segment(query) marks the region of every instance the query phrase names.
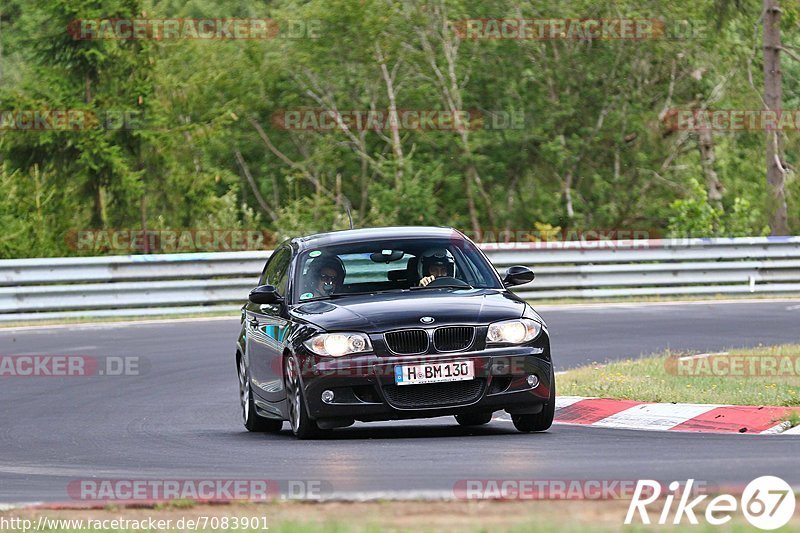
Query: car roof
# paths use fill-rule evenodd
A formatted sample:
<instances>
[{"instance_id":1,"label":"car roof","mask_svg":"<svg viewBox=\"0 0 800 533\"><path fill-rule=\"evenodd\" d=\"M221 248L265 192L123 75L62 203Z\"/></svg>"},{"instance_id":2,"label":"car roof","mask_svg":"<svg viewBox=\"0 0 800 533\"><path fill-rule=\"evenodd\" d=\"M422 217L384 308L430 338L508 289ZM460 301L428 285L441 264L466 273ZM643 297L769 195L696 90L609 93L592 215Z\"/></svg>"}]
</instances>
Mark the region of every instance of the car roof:
<instances>
[{"instance_id":1,"label":"car roof","mask_svg":"<svg viewBox=\"0 0 800 533\"><path fill-rule=\"evenodd\" d=\"M341 244L348 244L376 240L399 239L447 238L460 240L465 238L461 232L453 228L447 227L421 226L396 226L394 227L379 227L342 230L316 234L295 238L290 241L301 250L314 247Z\"/></svg>"}]
</instances>

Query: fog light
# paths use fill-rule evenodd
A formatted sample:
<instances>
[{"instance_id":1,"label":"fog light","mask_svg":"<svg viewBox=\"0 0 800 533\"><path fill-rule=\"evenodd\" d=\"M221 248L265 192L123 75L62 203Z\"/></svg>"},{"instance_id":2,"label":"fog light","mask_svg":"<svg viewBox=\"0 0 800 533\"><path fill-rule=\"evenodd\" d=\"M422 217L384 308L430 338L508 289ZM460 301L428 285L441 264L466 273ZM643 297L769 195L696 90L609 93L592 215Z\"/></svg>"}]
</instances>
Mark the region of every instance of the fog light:
<instances>
[{"instance_id":1,"label":"fog light","mask_svg":"<svg viewBox=\"0 0 800 533\"><path fill-rule=\"evenodd\" d=\"M334 392L330 390L326 390L321 393L321 398L323 402L328 404L333 402L334 396Z\"/></svg>"},{"instance_id":2,"label":"fog light","mask_svg":"<svg viewBox=\"0 0 800 533\"><path fill-rule=\"evenodd\" d=\"M527 382L531 388L536 388L539 384L539 380L538 376L532 374L527 377Z\"/></svg>"}]
</instances>

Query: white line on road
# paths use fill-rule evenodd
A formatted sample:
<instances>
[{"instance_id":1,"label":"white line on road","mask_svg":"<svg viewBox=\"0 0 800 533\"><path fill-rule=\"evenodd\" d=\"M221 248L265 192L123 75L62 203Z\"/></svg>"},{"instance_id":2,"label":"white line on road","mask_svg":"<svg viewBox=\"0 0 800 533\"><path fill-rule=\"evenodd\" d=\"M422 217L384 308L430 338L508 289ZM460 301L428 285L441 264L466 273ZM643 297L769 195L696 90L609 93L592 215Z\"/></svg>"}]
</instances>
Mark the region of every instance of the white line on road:
<instances>
[{"instance_id":1,"label":"white line on road","mask_svg":"<svg viewBox=\"0 0 800 533\"><path fill-rule=\"evenodd\" d=\"M228 321L239 320L239 314L228 316L198 317L166 319L133 320L125 322L107 322L85 323L63 324L39 325L6 327L0 327L0 334L7 332L43 331L44 330L61 330L65 329L73 331L77 331L85 329L111 329L123 327L133 327L141 325L153 325L194 322L219 321L223 320Z\"/></svg>"},{"instance_id":2,"label":"white line on road","mask_svg":"<svg viewBox=\"0 0 800 533\"><path fill-rule=\"evenodd\" d=\"M624 308L654 307L663 306L709 305L747 304L772 303L790 303L797 304L798 298L756 299L705 300L663 301L665 302L621 302L561 304L545 304L537 305L534 299L529 298L526 300L538 310L572 310L591 309ZM792 307L800 308L800 304Z\"/></svg>"}]
</instances>

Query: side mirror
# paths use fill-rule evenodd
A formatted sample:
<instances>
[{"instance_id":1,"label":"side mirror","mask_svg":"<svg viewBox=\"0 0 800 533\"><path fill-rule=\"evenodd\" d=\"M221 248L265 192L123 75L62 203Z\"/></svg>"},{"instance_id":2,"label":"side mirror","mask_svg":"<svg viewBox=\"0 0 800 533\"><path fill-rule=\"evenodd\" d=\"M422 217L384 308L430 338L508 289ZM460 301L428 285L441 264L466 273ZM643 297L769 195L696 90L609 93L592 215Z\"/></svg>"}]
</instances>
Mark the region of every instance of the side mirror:
<instances>
[{"instance_id":1,"label":"side mirror","mask_svg":"<svg viewBox=\"0 0 800 533\"><path fill-rule=\"evenodd\" d=\"M502 281L505 287L511 287L525 284L533 281L535 276L533 271L529 268L525 266L511 266L506 272L506 274Z\"/></svg>"},{"instance_id":2,"label":"side mirror","mask_svg":"<svg viewBox=\"0 0 800 533\"><path fill-rule=\"evenodd\" d=\"M283 297L278 294L276 287L269 285L263 285L257 287L250 292L249 297L249 301L256 304L275 304L283 301Z\"/></svg>"}]
</instances>

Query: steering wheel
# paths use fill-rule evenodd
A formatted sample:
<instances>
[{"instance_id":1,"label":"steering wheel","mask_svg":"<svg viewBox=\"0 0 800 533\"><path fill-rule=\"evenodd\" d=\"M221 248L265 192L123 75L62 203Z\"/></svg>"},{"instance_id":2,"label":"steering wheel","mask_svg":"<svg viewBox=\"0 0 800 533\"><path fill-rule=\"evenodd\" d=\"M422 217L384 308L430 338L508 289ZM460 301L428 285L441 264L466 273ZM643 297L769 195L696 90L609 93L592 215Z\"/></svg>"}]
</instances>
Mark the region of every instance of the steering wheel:
<instances>
[{"instance_id":1,"label":"steering wheel","mask_svg":"<svg viewBox=\"0 0 800 533\"><path fill-rule=\"evenodd\" d=\"M448 286L469 287L469 284L461 280L454 277L444 276L435 279L428 284L427 287Z\"/></svg>"}]
</instances>

